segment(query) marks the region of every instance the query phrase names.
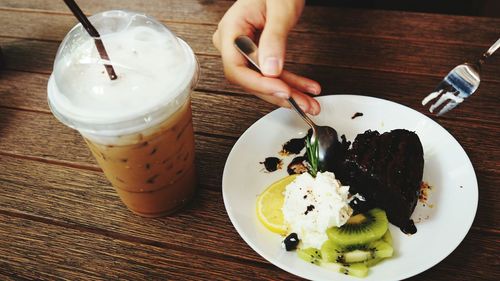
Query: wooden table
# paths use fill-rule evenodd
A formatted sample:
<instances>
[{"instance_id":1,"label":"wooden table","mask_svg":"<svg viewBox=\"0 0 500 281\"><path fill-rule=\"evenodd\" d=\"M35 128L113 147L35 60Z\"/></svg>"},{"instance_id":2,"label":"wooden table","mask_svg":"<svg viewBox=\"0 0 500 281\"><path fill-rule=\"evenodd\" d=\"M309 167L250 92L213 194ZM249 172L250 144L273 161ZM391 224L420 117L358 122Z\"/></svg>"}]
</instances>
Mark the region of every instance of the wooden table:
<instances>
[{"instance_id":1,"label":"wooden table","mask_svg":"<svg viewBox=\"0 0 500 281\"><path fill-rule=\"evenodd\" d=\"M232 2L203 0L101 1L95 0L79 1L87 14L114 8L121 8L145 12L161 20L193 47L201 65L201 79L193 95L193 107L197 160L200 183L197 197L185 210L173 216L159 219L145 219L132 214L125 208L91 156L79 134L60 123L51 115L46 100L46 87L55 54L61 40L76 21L62 1L0 0L0 43L7 65L0 73L0 280L46 279L157 280L163 279L180 280L293 280L297 278L267 262L247 246L234 229L225 211L221 191L221 178L226 157L238 137L254 122L275 108L224 81L219 53L211 44L211 36L220 18ZM388 99L413 108L427 115L420 101L454 65L475 58L500 36L500 19L386 11L355 10L319 7L307 7L300 23L290 35L287 69L320 80L324 94L355 93ZM477 93L463 105L437 121L459 141L471 159L477 174L480 195L478 211L472 228L460 246L445 260L411 280L500 280L499 235L500 172L499 123L500 58L497 54L484 66L483 81Z\"/></svg>"}]
</instances>

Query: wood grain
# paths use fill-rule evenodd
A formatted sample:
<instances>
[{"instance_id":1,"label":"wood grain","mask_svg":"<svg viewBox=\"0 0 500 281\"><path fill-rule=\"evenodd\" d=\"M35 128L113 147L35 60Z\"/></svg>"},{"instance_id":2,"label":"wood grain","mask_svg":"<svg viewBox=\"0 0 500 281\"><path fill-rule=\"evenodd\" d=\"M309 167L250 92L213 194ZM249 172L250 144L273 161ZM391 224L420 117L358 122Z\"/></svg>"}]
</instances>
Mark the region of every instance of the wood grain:
<instances>
[{"instance_id":1,"label":"wood grain","mask_svg":"<svg viewBox=\"0 0 500 281\"><path fill-rule=\"evenodd\" d=\"M7 270L0 270L0 279L6 281L18 281L22 280L22 281L27 280L29 279L23 278L21 276L17 275L13 272L7 272ZM1 267L1 263L0 261L0 265ZM4 271L6 272L3 272Z\"/></svg>"},{"instance_id":2,"label":"wood grain","mask_svg":"<svg viewBox=\"0 0 500 281\"><path fill-rule=\"evenodd\" d=\"M429 42L440 42L457 44L476 45L487 47L494 41L498 34L499 19L460 16L456 16L405 12L376 10L326 8L319 6L306 6L300 21L294 30L301 32L324 33L338 33L372 37L384 37L399 40L407 40ZM125 2L118 0L101 1L97 0L86 0L79 4L84 11L90 15L101 11L119 8L143 12L167 22L178 22L215 25L231 5L231 1L170 0L149 0L146 4L138 0ZM20 1L14 0L0 0L0 9L21 9L39 13L55 13L70 14L67 8L61 1L53 0L49 1L27 0Z\"/></svg>"},{"instance_id":3,"label":"wood grain","mask_svg":"<svg viewBox=\"0 0 500 281\"><path fill-rule=\"evenodd\" d=\"M438 43L429 44L425 42L406 42L383 38L371 38L341 34L320 34L291 32L289 38L289 47L287 51L287 60L296 63L330 66L337 66L347 68L366 69L410 74L436 76L441 78L456 65L477 58L485 49L479 46L457 45L450 46L446 44ZM75 19L70 15L57 14L53 15L26 12L22 11L0 11L0 18L18 23L12 28L0 30L0 36L19 39L30 39L60 41L75 23ZM177 34L188 42L196 53L200 54L219 55L218 51L213 46L210 34L215 31L215 26L186 24L182 23L172 23L168 26ZM496 74L500 71L499 56L492 58L483 70L482 81L500 81ZM6 45L4 53L8 64L10 45ZM56 53L52 52L50 58ZM57 47L56 43L53 50Z\"/></svg>"},{"instance_id":4,"label":"wood grain","mask_svg":"<svg viewBox=\"0 0 500 281\"><path fill-rule=\"evenodd\" d=\"M242 96L224 95L211 93L195 92L192 99L193 105L195 132L222 135L236 138L240 136L249 126L263 115L275 107L251 96ZM496 144L496 133L499 127L498 122L483 122L472 128L469 121L461 123L446 119L440 119L440 123L448 129L455 135L459 134L463 136L464 141L460 138L462 144L473 151L482 151L484 146L494 148ZM1 85L2 90L5 84L4 97L0 102L0 106L8 107L21 101L25 104L19 107L49 113L45 99L45 86L44 77L33 81L37 86L30 86L31 92L22 91L17 92L15 83L7 83ZM44 123L48 125L45 134L37 119L29 119L25 121L26 127L24 134L28 137L30 132L36 131L48 138L52 128L60 128L60 131L73 132L67 129L54 118L50 116L43 116ZM80 137L74 132L65 141L69 143L79 143ZM417 100L409 97L407 101L401 97L398 101L416 107ZM84 161L88 162L89 154L77 153L81 158L74 158L75 162ZM227 113L228 106L236 111L233 113ZM3 122L8 122L9 117L5 116ZM241 109L245 108L255 108L251 111ZM57 145L49 150L57 151ZM11 98L16 96L21 93L21 98ZM16 132L12 136L21 137ZM29 95L30 98L24 99L24 95ZM63 133L61 137L66 137L67 133ZM20 140L12 140L13 144ZM490 117L495 121L494 115ZM16 131L21 129L15 127Z\"/></svg>"},{"instance_id":5,"label":"wood grain","mask_svg":"<svg viewBox=\"0 0 500 281\"><path fill-rule=\"evenodd\" d=\"M131 274L136 274L134 267L142 263L141 256L148 256L152 261L166 255L182 263L187 258L197 256L203 261L209 259L214 263L220 262L231 270L231 263L245 263L245 268L251 268L252 263L257 262L259 279L268 279L262 273L260 262L264 261L245 245L232 228L224 212L220 196L216 193L202 189L194 202L185 211L173 217L151 220L145 220L132 215L120 204L113 190L109 187L100 173L65 167L61 167L5 156L0 159L0 168L6 177L0 190L0 197L4 201L0 205L0 246L0 253L3 257L2 261L8 260L7 269L27 275L26 269L38 270L42 273L54 272L43 267L51 265L56 275L61 274L58 270L67 264L59 259L65 256L70 257L78 268L73 274L87 276L87 264L82 264L79 253L93 257L89 262L93 267L102 268L106 253L110 252L124 259L121 263L130 265ZM472 230L461 245L452 255L453 259L448 259L422 276L417 276L414 280L425 280L431 273L434 280L450 280L456 272L456 268L481 268L481 270L471 270L467 280L493 280L491 275L498 263L494 258L498 250L498 236ZM169 275L168 267L159 269L154 268L153 272ZM43 261L33 264L34 257L27 252L28 248L34 253ZM3 214L11 215L5 220L12 221L12 225L4 225ZM123 245L140 244L132 249L128 248L122 249ZM15 264L19 258L23 261L24 269ZM109 272L104 270L97 278L105 278ZM19 216L25 216L29 221L18 221ZM152 251L152 247L160 248L161 253ZM43 227L38 227L38 221L44 222ZM280 277L285 272L275 271ZM478 245L483 245L481 251L477 251ZM29 184L37 180L36 187ZM33 186L29 189L22 188L27 185ZM79 247L88 244L86 250ZM52 254L46 253L47 246ZM28 246L25 241L31 241ZM221 257L225 261L218 261Z\"/></svg>"},{"instance_id":6,"label":"wood grain","mask_svg":"<svg viewBox=\"0 0 500 281\"><path fill-rule=\"evenodd\" d=\"M129 212L120 201L116 193L102 173L23 159L1 155L0 166L2 173L2 180L0 192L0 210L42 218L70 228L80 228L99 233L119 233L120 239L133 240L148 244L159 244L173 248L180 247L194 255L204 251L238 260L262 261L257 254L248 247L238 235L229 220L225 211L219 186L217 191L208 190L204 179L208 176L201 171L199 190L194 201L182 211L172 216L156 219L144 219Z\"/></svg>"},{"instance_id":7,"label":"wood grain","mask_svg":"<svg viewBox=\"0 0 500 281\"><path fill-rule=\"evenodd\" d=\"M324 94L359 94L383 98L401 103L429 116L428 110L420 104L421 99L437 85L441 78L428 77L353 69L345 69L336 67L316 66L296 64L290 64L287 69L315 79L321 84ZM49 112L46 103L46 87L48 76L44 74L37 74L14 71L4 71L0 76L4 82L0 86L0 106L4 106L29 110ZM448 114L443 118L497 123L500 119L500 115L495 103L497 99L496 90L500 87L500 83L487 81L483 83L476 93L471 97L464 104ZM210 56L198 55L201 68L200 80L196 89L209 94L203 97L203 102L210 102L211 97L218 98L217 93L230 93L247 94L244 90L226 81L221 70L222 64L219 58ZM274 107L266 106L258 101L257 108L260 113L265 113ZM23 62L30 63L21 59L15 61L21 65L8 65L12 69L19 69L24 67ZM210 107L202 106L198 110L210 109ZM39 65L25 68L39 69ZM239 109L236 103L233 109ZM482 119L482 114L489 117ZM231 126L238 126L238 124L231 124ZM209 116L222 116L210 114ZM237 103L237 98L232 100ZM258 109L264 106L263 110Z\"/></svg>"},{"instance_id":8,"label":"wood grain","mask_svg":"<svg viewBox=\"0 0 500 281\"><path fill-rule=\"evenodd\" d=\"M60 161L64 163L75 163L97 167L80 136L74 131L64 126L48 114L14 110L4 108L0 110L0 152L8 153L52 161ZM481 203L475 225L482 228L497 229L495 222L500 218L499 212L490 212L500 199L498 193L492 189L482 189L481 187L494 185L495 179L499 178L498 160L500 153L497 149L497 136L498 128L487 124L478 125L474 123L464 122L458 123L442 120L445 126L451 128L451 132L457 136L461 141L473 163L482 163L477 170L481 192ZM196 147L198 166L202 183L206 179L211 179L211 185L207 186L213 190L219 190L223 166L233 141L224 142L216 138L211 139L198 134ZM241 131L234 130L234 135L241 134L246 127L250 126L255 119L259 118L260 114L253 111L241 111L234 115L226 114L214 124L204 123L206 114L194 115L195 131L199 133L209 133L215 129L210 128L206 132L208 125L221 126L214 131L222 131L226 124L235 123L242 125ZM236 97L237 101L242 108L253 106L252 97ZM225 107L232 102L228 99L211 104L209 108ZM241 105L244 101L248 104Z\"/></svg>"},{"instance_id":9,"label":"wood grain","mask_svg":"<svg viewBox=\"0 0 500 281\"><path fill-rule=\"evenodd\" d=\"M0 272L12 274L20 278L25 278L33 280L153 280L221 280L225 279L236 280L249 280L253 279L282 280L298 279L283 271L278 271L272 266L248 263L243 264L238 262L228 260L222 261L215 256L208 256L200 252L189 255L182 251L161 245L147 245L135 242L126 241L103 235L57 226L23 218L8 216L2 213L0 219L0 254L2 258L0 262ZM195 243L190 247L196 247Z\"/></svg>"},{"instance_id":10,"label":"wood grain","mask_svg":"<svg viewBox=\"0 0 500 281\"><path fill-rule=\"evenodd\" d=\"M29 157L38 161L55 162L65 165L92 170L100 170L85 144L81 136L75 131L66 127L49 114L42 114L6 109L0 109L0 152ZM235 140L196 134L196 157L197 165L205 172L202 176L213 190L220 190L222 171L226 158ZM195 127L208 127L200 125L201 119L195 119Z\"/></svg>"},{"instance_id":11,"label":"wood grain","mask_svg":"<svg viewBox=\"0 0 500 281\"><path fill-rule=\"evenodd\" d=\"M500 273L498 270L500 263L497 252L500 249L499 244L500 240L498 234L484 234L478 235L471 231L460 245L460 247L453 252L444 260L435 267L407 280L413 281L420 280L489 280L493 281L500 279ZM424 246L422 255L426 252Z\"/></svg>"},{"instance_id":12,"label":"wood grain","mask_svg":"<svg viewBox=\"0 0 500 281\"><path fill-rule=\"evenodd\" d=\"M51 116L39 116L33 113L22 113L11 109L1 114L5 133L1 146L3 150L17 154L60 162L72 165L82 164L97 169L95 163L81 139L77 133L65 127ZM196 92L193 97L194 119L195 128L197 133L224 135L230 137L238 137L248 126L274 107L250 96L229 96ZM473 163L483 163L477 170L480 187L492 185L499 169L497 160L499 155L496 151L496 137L498 130L498 123L471 126L472 123L457 123L445 120L441 120L442 125L449 129L465 147ZM28 109L49 112L45 100L45 93L46 77L42 75L32 75L20 72L11 72L0 86L0 93L6 94L0 101L0 106L13 106ZM209 188L218 190L220 185L220 179L225 158L233 141L227 141L228 145L222 145L224 140L219 141L201 136L197 136L198 145L197 150L200 169L205 173L204 179L210 179ZM477 227L490 227L498 217L493 216L489 210L498 196L494 193L487 196L485 200L492 199L493 201L486 205L480 205L480 222ZM41 140L53 139L54 127L58 136L58 142L51 141L45 146L40 147L37 142ZM16 80L17 74L22 76L17 78L25 82L22 87L18 87L13 83L7 82ZM203 167L215 167L215 177L210 175L210 171L204 170ZM227 114L227 105L232 106L236 112L232 114ZM13 118L12 124L24 124L9 127L7 123L9 118ZM255 111L240 111L241 108L255 108ZM34 131L39 135L35 139L31 136ZM61 145L72 150L60 150ZM39 121L45 125L40 127Z\"/></svg>"},{"instance_id":13,"label":"wood grain","mask_svg":"<svg viewBox=\"0 0 500 281\"><path fill-rule=\"evenodd\" d=\"M121 203L91 156L78 133L64 126L51 115L46 102L46 84L59 43L76 21L61 1L53 0L0 0L0 42L6 61L6 69L0 70L0 257L0 280L78 280L85 279L108 280L124 279L139 280L294 280L299 279L268 263L246 245L233 228L224 210L221 192L221 178L226 157L236 140L250 125L275 107L247 94L239 87L229 84L223 77L221 59L210 40L218 21L233 1L195 0L107 1L87 0L80 3L87 14L118 7L146 12L160 19L193 47L201 64L201 79L192 97L195 131L199 190L194 201L182 212L170 217L148 220L132 215ZM302 20L290 35L286 69L320 80L324 94L355 93L392 100L427 114L419 102L455 64L475 58L498 37L500 19L437 15L389 11L357 10L306 6ZM494 55L485 67L481 88L467 102L444 118L437 119L462 145L472 161L478 178L480 197L477 215L472 228L460 246L443 262L410 280L456 280L458 275L465 280L500 280L498 209L500 198L495 188L500 182L498 139L500 128L497 93L500 85L500 57Z\"/></svg>"}]
</instances>

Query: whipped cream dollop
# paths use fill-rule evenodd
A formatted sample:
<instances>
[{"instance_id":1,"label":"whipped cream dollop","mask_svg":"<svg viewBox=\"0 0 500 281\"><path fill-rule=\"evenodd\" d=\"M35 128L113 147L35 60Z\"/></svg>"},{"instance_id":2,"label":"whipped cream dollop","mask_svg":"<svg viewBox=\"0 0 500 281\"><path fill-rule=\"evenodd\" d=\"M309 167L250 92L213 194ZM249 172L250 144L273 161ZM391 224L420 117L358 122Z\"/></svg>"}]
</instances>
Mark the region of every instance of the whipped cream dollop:
<instances>
[{"instance_id":1,"label":"whipped cream dollop","mask_svg":"<svg viewBox=\"0 0 500 281\"><path fill-rule=\"evenodd\" d=\"M284 204L282 209L289 233L296 233L301 241L303 248L313 247L319 249L324 242L328 239L326 232L328 228L335 226L339 227L346 223L353 211L349 204L349 186L342 186L333 173L329 172L318 172L315 178L308 173L304 173L300 175L291 183L286 188L284 194Z\"/></svg>"}]
</instances>

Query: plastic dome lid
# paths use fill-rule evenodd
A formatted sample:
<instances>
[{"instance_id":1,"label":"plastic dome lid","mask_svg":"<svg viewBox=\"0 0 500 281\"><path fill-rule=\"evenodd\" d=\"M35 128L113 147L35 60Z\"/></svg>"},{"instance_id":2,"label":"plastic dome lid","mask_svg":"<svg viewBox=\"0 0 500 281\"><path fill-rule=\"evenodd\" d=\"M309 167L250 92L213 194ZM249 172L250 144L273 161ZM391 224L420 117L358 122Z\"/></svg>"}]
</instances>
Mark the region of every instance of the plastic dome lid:
<instances>
[{"instance_id":1,"label":"plastic dome lid","mask_svg":"<svg viewBox=\"0 0 500 281\"><path fill-rule=\"evenodd\" d=\"M110 62L103 61L100 57L93 39L79 23L66 36L60 46L55 59L53 72L49 80L48 91L49 104L55 116L66 125L83 132L111 135L131 133L160 122L173 113L188 99L193 79L197 77L197 63L192 51L186 43L175 36L169 29L159 22L145 15L127 11L115 10L100 13L88 18L99 32L103 43L109 56ZM115 81L110 79L104 67L105 63L112 64L118 77Z\"/></svg>"}]
</instances>

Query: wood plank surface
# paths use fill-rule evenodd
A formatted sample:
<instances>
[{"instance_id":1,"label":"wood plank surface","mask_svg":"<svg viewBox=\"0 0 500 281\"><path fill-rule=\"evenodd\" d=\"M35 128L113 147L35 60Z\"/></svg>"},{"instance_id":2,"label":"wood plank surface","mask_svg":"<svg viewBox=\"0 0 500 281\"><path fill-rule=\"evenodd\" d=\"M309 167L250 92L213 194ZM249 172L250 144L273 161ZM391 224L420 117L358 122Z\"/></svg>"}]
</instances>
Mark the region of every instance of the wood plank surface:
<instances>
[{"instance_id":1,"label":"wood plank surface","mask_svg":"<svg viewBox=\"0 0 500 281\"><path fill-rule=\"evenodd\" d=\"M0 246L0 254L3 258L0 262L1 271L10 272L21 278L44 280L192 280L250 280L254 279L281 280L290 280L291 275L283 271L277 271L271 266L248 263L243 264L228 260L222 261L215 256L208 255L202 251L193 252L191 256L187 256L185 252L174 247L161 245L147 245L137 242L118 239L97 233L72 229L28 219L10 216L0 212ZM190 247L196 247L195 243Z\"/></svg>"},{"instance_id":2,"label":"wood plank surface","mask_svg":"<svg viewBox=\"0 0 500 281\"><path fill-rule=\"evenodd\" d=\"M46 102L46 84L59 43L76 21L61 0L0 0L0 42L7 66L0 73L0 280L268 280L296 280L300 279L271 265L250 248L238 235L225 213L221 190L222 173L227 155L238 137L255 121L275 108L224 80L219 52L212 46L211 37L219 19L234 1L196 0L107 1L89 0L78 2L88 15L115 7L145 12L158 18L192 46L201 64L201 78L192 97L199 190L195 198L182 213L159 219L144 219L132 214L125 208L90 154L79 134L60 123L51 114ZM386 11L306 7L300 22L290 35L286 68L319 81L325 94L355 93L392 100L430 116L419 102L454 65L477 58L499 35L500 19ZM453 135L465 149L475 168L479 185L479 206L473 226L460 246L447 258L436 266L410 279L415 280L457 280L458 275L468 280L500 280L498 208L500 197L495 188L500 182L500 170L498 90L500 86L500 56L493 56L485 66L480 89L460 107L444 117L435 119Z\"/></svg>"},{"instance_id":3,"label":"wood plank surface","mask_svg":"<svg viewBox=\"0 0 500 281\"><path fill-rule=\"evenodd\" d=\"M244 263L245 272L238 276L244 278L244 274L251 274L252 267L258 267L258 279L268 279L270 275L261 275L268 266L261 265L262 260L239 238L227 220L225 213L221 212L222 204L220 197L209 191L201 190L195 201L185 211L175 216L160 219L146 220L132 215L118 202L113 190L109 187L101 173L89 172L67 167L59 167L11 157L1 157L0 167L7 170L0 197L5 201L0 204L0 245L9 246L0 248L1 262L11 272L18 272L21 276L29 272L52 273L58 276L68 269L66 263L59 258L69 255L77 268L73 275L83 277L88 276L86 270L93 267L104 268L103 262L108 258L107 253L111 250L114 255L124 258L120 263L129 265L128 271L132 274L137 274L135 267L143 262L141 256L146 255L153 261L161 257L170 256L182 264L187 255L174 252L187 251L191 256L200 258L204 262L209 259L214 263L220 262L229 267L229 274L233 274L231 263ZM452 256L429 271L418 276L413 280L428 280L432 275L432 280L451 280L456 273L457 268L470 268L469 280L493 280L498 261L494 258L498 249L493 242L498 243L498 234L489 234L472 230ZM157 269L158 264L154 263L150 273L165 277L181 273L168 271L168 267ZM33 257L27 253L30 248L33 253L43 253L48 246L55 255ZM29 189L23 187L39 178L38 185ZM294 279L281 271L274 271L277 275L274 279L283 276ZM99 278L107 278L108 271L103 270L102 274L92 277ZM88 265L82 259L87 256L93 257ZM18 217L24 216L31 221L19 221ZM38 227L38 221L51 224ZM30 240L29 246L20 239ZM194 244L207 253L193 248ZM180 278L189 277L185 275L175 275ZM481 251L477 251L479 245L483 245ZM81 248L90 243L90 248ZM43 268L52 265L52 270ZM41 276L25 276L29 278L35 278ZM13 223L7 226L5 220ZM132 246L140 242L141 246ZM153 251L153 246L160 249ZM23 261L20 266L18 258ZM43 258L56 260L47 261ZM211 273L210 263L208 269Z\"/></svg>"},{"instance_id":4,"label":"wood plank surface","mask_svg":"<svg viewBox=\"0 0 500 281\"><path fill-rule=\"evenodd\" d=\"M298 33L293 31L289 37L289 47L287 51L287 61L297 63L374 70L432 76L441 78L449 72L455 65L478 58L484 50L482 46L462 45L451 45L440 43L430 43L413 41L407 42L383 38L374 38L333 33L329 34ZM43 14L20 11L0 11L0 18L18 23L14 28L0 29L0 36L19 39L29 39L48 40L59 42L76 22L72 15L58 14ZM187 41L197 54L220 55L213 45L210 34L215 31L215 26L180 23L172 23L168 25L174 32ZM491 58L488 65L484 67L482 75L483 81L500 81L500 79L496 73L500 72L500 60L497 56ZM7 45L5 49L7 64L9 60L8 52L11 46Z\"/></svg>"},{"instance_id":5,"label":"wood plank surface","mask_svg":"<svg viewBox=\"0 0 500 281\"><path fill-rule=\"evenodd\" d=\"M61 164L96 171L101 171L81 137L77 132L66 127L58 121L50 114L42 114L33 112L3 109L0 112L0 153L20 155L47 162L57 162ZM222 172L225 160L235 140L201 135L198 128L196 138L196 158L197 164L204 173L202 177L209 183L209 188L220 191ZM201 117L195 124L199 127L206 129L206 126L199 125L201 121Z\"/></svg>"},{"instance_id":6,"label":"wood plank surface","mask_svg":"<svg viewBox=\"0 0 500 281\"><path fill-rule=\"evenodd\" d=\"M74 131L61 124L52 115L33 112L5 109L0 110L0 152L9 153L55 162L98 168L80 136ZM471 159L472 163L481 163L480 168L476 167L481 193L481 202L475 224L479 227L500 230L494 222L500 220L500 213L491 211L500 199L500 195L493 189L481 189L482 186L491 186L499 176L500 171L498 161L500 153L496 148L498 143L498 125L494 127L487 124L479 125L467 122L457 123L443 120L450 130L460 141ZM230 150L232 141L227 141L225 146L218 138L211 139L201 135L196 135L197 144L196 151L201 183L206 179L212 179L212 185L207 186L213 190L220 190L220 181L226 156ZM260 114L252 111L241 111L236 114L220 118L216 124L222 130L228 123L238 123L244 128L249 127ZM203 115L198 119L195 113L194 122L196 132L210 133L211 128L207 129L203 124ZM240 106L247 107L254 106L253 97L237 97ZM210 108L218 107L223 109L229 101L220 103L213 103ZM233 132L240 135L244 130ZM221 144L215 146L215 142ZM38 132L33 135L33 131ZM262 102L264 106L268 105Z\"/></svg>"},{"instance_id":7,"label":"wood plank surface","mask_svg":"<svg viewBox=\"0 0 500 281\"><path fill-rule=\"evenodd\" d=\"M458 16L392 11L337 8L316 6L306 6L300 21L294 30L301 32L324 33L339 33L375 37L384 37L405 40L474 45L486 47L490 45L498 35L498 26L500 19L492 18ZM232 5L233 1L174 0L149 0L146 5L143 1L134 1L110 0L106 1L94 0L86 0L79 4L84 12L90 15L102 11L118 8L144 12L158 19L169 22L179 22L216 25L228 8ZM12 10L20 9L39 13L43 12L69 14L67 7L61 1L55 0L48 1L30 0L0 0L0 9Z\"/></svg>"},{"instance_id":8,"label":"wood plank surface","mask_svg":"<svg viewBox=\"0 0 500 281\"><path fill-rule=\"evenodd\" d=\"M194 111L194 124L196 132L208 134L216 133L221 135L235 138L240 135L263 114L271 110L275 107L252 96L228 96L195 92L192 99ZM34 113L24 113L6 108L1 111L3 128L0 134L5 134L2 143L11 144L31 142L30 132L37 130L39 135L50 139L51 131L56 129L62 132L57 136L61 143L76 144L81 144L80 137L48 114L38 115ZM440 123L450 130L453 135L459 135L461 143L467 148L469 153L486 157L492 153L494 157L497 152L485 151L484 147L494 149L498 144L498 138L495 137L500 126L498 122L476 124L473 128L470 122L457 122L441 118ZM62 160L70 156L71 161L88 163L91 158L85 148L83 153L76 152L73 154L61 153ZM254 115L243 114L243 108L255 108ZM47 150L58 154L58 144L54 143ZM17 122L21 123L26 126L25 132L15 132L21 130ZM33 114L23 121L22 114ZM497 167L496 163L493 159L488 166ZM47 152L41 156L57 157ZM41 123L47 126L40 127ZM45 102L41 98L39 102ZM32 146L37 147L36 142ZM14 125L8 127L9 123ZM11 127L12 131L8 131Z\"/></svg>"},{"instance_id":9,"label":"wood plank surface","mask_svg":"<svg viewBox=\"0 0 500 281\"><path fill-rule=\"evenodd\" d=\"M237 234L225 212L220 189L216 191L208 190L204 180L208 175L200 171L200 187L195 199L186 209L172 216L156 219L145 219L130 213L121 202L113 189L102 173L13 157L0 154L0 168L2 172L2 187L0 191L0 210L12 213L25 214L45 219L74 228L78 227L97 232L111 232L120 234L126 240L138 240L148 244L158 244L174 247L181 247L192 254L202 251L219 255L235 260L261 261L260 257L245 244Z\"/></svg>"},{"instance_id":10,"label":"wood plank surface","mask_svg":"<svg viewBox=\"0 0 500 281\"><path fill-rule=\"evenodd\" d=\"M346 69L335 67L303 65L299 64L290 64L288 68L292 71L316 79L322 86L324 94L358 94L378 97L398 102L430 116L427 110L420 103L421 99L427 95L439 82L441 78L416 76L407 74L398 74L356 69ZM0 72L0 76L4 81L0 86L0 95L5 97L0 102L0 106L4 106L49 112L46 103L46 85L48 78L45 72L50 73L51 61L46 60L26 60L22 59L9 61L8 69L26 69L45 74L38 74L9 71ZM444 119L457 118L468 120L481 120L481 122L498 122L500 114L496 107L497 93L500 83L487 81L482 84L476 93L461 106L443 117ZM196 89L201 92L209 92L211 97L218 98L214 93L230 93L247 94L244 90L227 82L221 70L222 66L220 59L212 56L198 55L201 68L200 79ZM260 104L256 109L261 113L266 113L274 107L266 107L263 111ZM485 121L478 112L490 117ZM203 102L210 102L208 96L204 96ZM232 100L237 103L237 98ZM201 108L210 109L208 106ZM18 83L19 79L24 83ZM42 44L40 50L44 49ZM239 124L230 124L234 126Z\"/></svg>"}]
</instances>

